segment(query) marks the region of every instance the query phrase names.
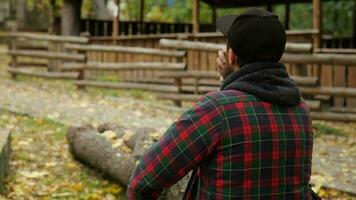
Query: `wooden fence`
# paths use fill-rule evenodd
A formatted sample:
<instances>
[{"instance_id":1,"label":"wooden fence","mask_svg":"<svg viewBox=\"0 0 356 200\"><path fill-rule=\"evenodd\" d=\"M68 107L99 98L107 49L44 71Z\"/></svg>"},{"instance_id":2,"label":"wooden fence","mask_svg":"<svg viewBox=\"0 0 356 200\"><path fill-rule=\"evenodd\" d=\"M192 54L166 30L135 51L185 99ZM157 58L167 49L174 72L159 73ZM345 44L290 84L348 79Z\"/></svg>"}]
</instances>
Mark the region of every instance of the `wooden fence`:
<instances>
[{"instance_id":1,"label":"wooden fence","mask_svg":"<svg viewBox=\"0 0 356 200\"><path fill-rule=\"evenodd\" d=\"M224 47L223 41L220 35L206 33L197 35L189 34L170 34L155 36L130 36L111 39L105 38L92 38L89 46L86 38L53 36L22 33L12 33L12 47L9 53L12 58L9 72L15 76L19 74L37 76L49 78L58 78L79 79L74 83L80 87L92 86L97 87L139 89L157 91L160 98L174 100L178 106L181 101L194 100L197 96L219 88L219 82L215 67L216 51ZM314 112L314 119L323 119L347 121L356 121L356 116L349 113L356 113L354 107L356 103L356 82L354 78L356 74L356 59L355 52L351 50L319 49L312 49L311 41L305 34L297 33L289 33L289 41L293 41L290 36L296 41L305 43L288 43L282 60L286 65L288 70L297 83L301 86L301 92ZM18 59L24 57L39 58L48 62L25 62ZM33 72L22 68L36 67L49 69ZM110 82L102 77L114 76ZM342 116L334 114L342 111ZM53 48L53 43L58 46ZM170 39L160 39L161 37Z\"/></svg>"},{"instance_id":2,"label":"wooden fence","mask_svg":"<svg viewBox=\"0 0 356 200\"><path fill-rule=\"evenodd\" d=\"M64 43L79 43L84 44L88 43L88 38L82 37L60 36L56 36L44 34L26 33L10 33L6 35L11 37L11 41L9 53L11 60L8 71L11 73L14 79L18 75L25 75L49 78L70 79L75 79L79 77L79 74L75 72L64 73L59 71L60 66L65 62L85 62L85 55L78 53L64 52ZM32 68L38 68L35 70Z\"/></svg>"},{"instance_id":3,"label":"wooden fence","mask_svg":"<svg viewBox=\"0 0 356 200\"><path fill-rule=\"evenodd\" d=\"M119 35L126 35L149 34L157 34L178 33L191 33L193 28L191 23L174 23L152 22L148 22L126 21L120 21L118 25L119 25ZM100 37L107 36L111 36L113 31L113 24L112 20L107 20L85 19L81 19L81 32L85 32L92 36ZM211 24L201 24L200 27L201 32L212 32L216 31L216 27Z\"/></svg>"}]
</instances>

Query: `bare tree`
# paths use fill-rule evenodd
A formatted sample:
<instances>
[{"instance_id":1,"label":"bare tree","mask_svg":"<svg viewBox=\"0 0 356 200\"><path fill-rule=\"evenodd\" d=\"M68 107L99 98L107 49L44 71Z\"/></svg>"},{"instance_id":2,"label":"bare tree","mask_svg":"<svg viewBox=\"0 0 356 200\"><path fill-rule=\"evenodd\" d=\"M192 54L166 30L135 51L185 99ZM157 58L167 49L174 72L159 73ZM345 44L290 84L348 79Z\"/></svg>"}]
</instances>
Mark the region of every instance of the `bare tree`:
<instances>
[{"instance_id":1,"label":"bare tree","mask_svg":"<svg viewBox=\"0 0 356 200\"><path fill-rule=\"evenodd\" d=\"M104 20L110 20L112 19L108 12L107 8L106 7L105 0L93 0L93 2L95 5L96 11L96 15L97 19Z\"/></svg>"},{"instance_id":2,"label":"bare tree","mask_svg":"<svg viewBox=\"0 0 356 200\"><path fill-rule=\"evenodd\" d=\"M61 34L64 35L78 35L80 34L80 30L81 12L82 0L64 0L63 3L62 11L61 16L62 14L61 23Z\"/></svg>"}]
</instances>

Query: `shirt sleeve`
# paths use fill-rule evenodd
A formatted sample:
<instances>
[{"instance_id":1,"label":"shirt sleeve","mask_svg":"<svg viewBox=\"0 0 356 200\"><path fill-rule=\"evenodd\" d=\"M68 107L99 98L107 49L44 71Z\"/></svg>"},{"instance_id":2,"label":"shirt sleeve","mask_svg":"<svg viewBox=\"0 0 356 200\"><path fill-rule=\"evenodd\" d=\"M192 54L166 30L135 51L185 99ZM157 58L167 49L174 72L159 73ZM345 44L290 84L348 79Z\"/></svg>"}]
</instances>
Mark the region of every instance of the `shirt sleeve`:
<instances>
[{"instance_id":1,"label":"shirt sleeve","mask_svg":"<svg viewBox=\"0 0 356 200\"><path fill-rule=\"evenodd\" d=\"M169 128L161 139L150 148L140 161L133 173L130 180L127 191L127 198L131 200L136 199L140 200L157 199L163 189L169 187L177 182L195 167L197 167L202 160L211 154L219 140L219 136L223 130L222 126L223 122L217 105L212 98L206 96L185 113Z\"/></svg>"}]
</instances>

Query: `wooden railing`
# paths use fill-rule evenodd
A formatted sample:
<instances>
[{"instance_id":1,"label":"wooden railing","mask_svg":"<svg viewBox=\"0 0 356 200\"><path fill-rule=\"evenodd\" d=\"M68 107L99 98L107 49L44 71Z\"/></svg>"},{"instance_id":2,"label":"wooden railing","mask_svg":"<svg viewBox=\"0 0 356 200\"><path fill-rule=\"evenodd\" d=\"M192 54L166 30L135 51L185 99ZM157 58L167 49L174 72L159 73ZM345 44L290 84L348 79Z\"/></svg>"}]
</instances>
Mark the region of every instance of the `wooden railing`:
<instances>
[{"instance_id":1,"label":"wooden railing","mask_svg":"<svg viewBox=\"0 0 356 200\"><path fill-rule=\"evenodd\" d=\"M194 100L197 96L213 90L218 90L220 85L215 67L216 52L225 46L220 35L207 33L196 35L189 34L159 35L166 39L159 40L159 36L130 36L117 38L113 41L102 38L94 41L88 46L86 38L50 36L42 34L11 33L12 43L9 53L12 58L9 71L13 76L20 75L29 75L38 77L76 79L75 84L80 87L87 87L92 86L96 87L119 88L151 90L159 93L159 97L174 100L178 106L182 100ZM338 112L346 113L355 113L356 99L356 60L355 51L339 49L312 49L311 43L294 43L288 42L286 52L282 58L282 62L286 64L287 69L293 78L300 86L300 90L314 112L314 119L335 119L342 120L342 117L334 114ZM344 121L356 121L355 115L347 115ZM111 82L106 81L107 76L112 76ZM29 57L31 60L22 60L23 57ZM205 42L205 40L214 42Z\"/></svg>"},{"instance_id":2,"label":"wooden railing","mask_svg":"<svg viewBox=\"0 0 356 200\"><path fill-rule=\"evenodd\" d=\"M18 75L25 75L49 78L70 79L75 79L79 78L79 74L75 72L65 73L59 72L58 68L65 62L85 62L85 55L78 53L73 53L64 51L64 44L68 43L85 44L88 42L88 38L83 37L61 36L57 36L45 34L31 33L8 33L7 36L11 38L9 54L11 56L11 60L8 71L11 73L14 79ZM32 68L38 68L35 70Z\"/></svg>"},{"instance_id":3,"label":"wooden railing","mask_svg":"<svg viewBox=\"0 0 356 200\"><path fill-rule=\"evenodd\" d=\"M356 105L356 79L352 78L356 76L356 56L351 54L319 53L312 53L312 49L310 44L297 44L289 43L283 56L281 62L286 64L288 70L292 78L300 87L300 91L313 111L313 119L349 121L356 121L356 113L354 108ZM176 86L182 88L183 93L158 94L160 98L178 101L179 100L196 100L199 95L211 91L218 90L220 83L218 82L217 73L211 70L207 71L189 71L174 73L169 72L158 75L163 78L173 78L178 85ZM187 50L195 49L215 52L220 49L225 45L189 41L169 40L165 39L160 41L161 46ZM194 85L191 87L184 86L184 79L193 79ZM345 112L339 115L338 112ZM345 114L346 111L351 114Z\"/></svg>"}]
</instances>

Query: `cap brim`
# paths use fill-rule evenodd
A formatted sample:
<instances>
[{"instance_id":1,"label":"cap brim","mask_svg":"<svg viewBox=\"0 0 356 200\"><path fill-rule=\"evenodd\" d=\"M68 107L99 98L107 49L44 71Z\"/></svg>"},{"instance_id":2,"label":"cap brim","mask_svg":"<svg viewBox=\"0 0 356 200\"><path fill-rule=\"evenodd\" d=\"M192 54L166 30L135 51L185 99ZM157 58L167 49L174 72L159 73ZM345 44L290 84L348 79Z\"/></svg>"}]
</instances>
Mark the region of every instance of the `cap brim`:
<instances>
[{"instance_id":1,"label":"cap brim","mask_svg":"<svg viewBox=\"0 0 356 200\"><path fill-rule=\"evenodd\" d=\"M225 16L219 17L216 22L217 29L225 36L227 36L228 32L238 16L236 15L227 15Z\"/></svg>"}]
</instances>

